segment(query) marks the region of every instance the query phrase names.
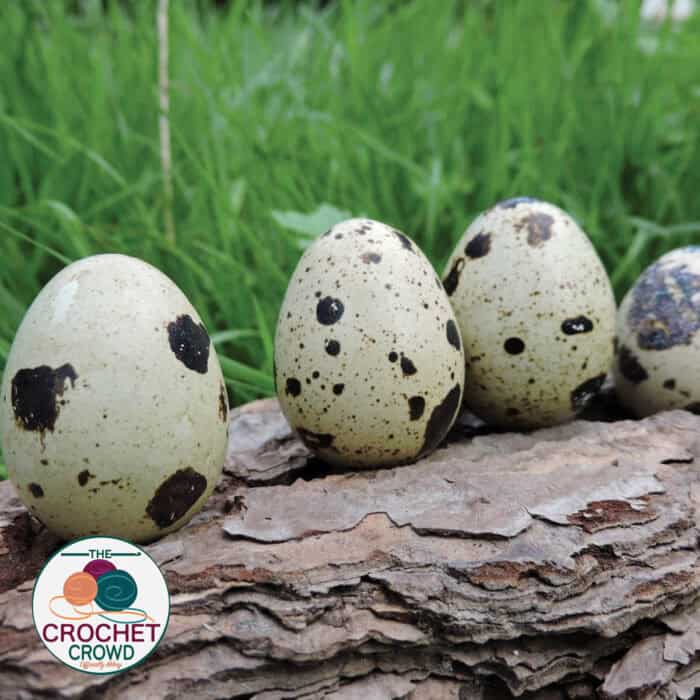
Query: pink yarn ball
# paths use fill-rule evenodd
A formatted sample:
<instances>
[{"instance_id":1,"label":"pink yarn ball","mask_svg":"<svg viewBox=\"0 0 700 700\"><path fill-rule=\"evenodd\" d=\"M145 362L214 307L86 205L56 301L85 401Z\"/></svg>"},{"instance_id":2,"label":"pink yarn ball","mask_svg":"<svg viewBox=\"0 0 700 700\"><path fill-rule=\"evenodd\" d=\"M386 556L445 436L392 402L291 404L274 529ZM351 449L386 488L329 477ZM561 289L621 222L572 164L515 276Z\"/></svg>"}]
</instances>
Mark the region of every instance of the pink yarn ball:
<instances>
[{"instance_id":1,"label":"pink yarn ball","mask_svg":"<svg viewBox=\"0 0 700 700\"><path fill-rule=\"evenodd\" d=\"M116 569L116 566L109 561L102 559L95 559L86 564L83 571L89 573L97 580L101 576L108 572Z\"/></svg>"}]
</instances>

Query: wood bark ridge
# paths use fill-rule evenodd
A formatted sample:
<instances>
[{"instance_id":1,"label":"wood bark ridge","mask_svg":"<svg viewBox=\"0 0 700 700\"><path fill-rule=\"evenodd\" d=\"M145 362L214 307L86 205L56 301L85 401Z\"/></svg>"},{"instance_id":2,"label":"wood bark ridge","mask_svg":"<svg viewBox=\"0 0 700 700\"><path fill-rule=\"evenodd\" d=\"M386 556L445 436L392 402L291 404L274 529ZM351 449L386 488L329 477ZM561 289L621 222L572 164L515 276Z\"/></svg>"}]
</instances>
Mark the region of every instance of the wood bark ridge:
<instances>
[{"instance_id":1,"label":"wood bark ridge","mask_svg":"<svg viewBox=\"0 0 700 700\"><path fill-rule=\"evenodd\" d=\"M147 547L166 575L172 597L171 622L162 644L146 663L118 676L84 675L61 666L41 644L32 626L31 593L34 576L57 543L21 506L8 482L0 485L0 697L141 698L368 699L607 698L693 698L700 683L700 556L696 510L700 502L700 417L678 410L640 421L580 421L528 434L488 434L463 422L452 433L447 445L415 465L374 471L335 473L313 458L291 432L274 399L243 406L232 414L228 455L223 478L203 511L185 528Z\"/></svg>"}]
</instances>

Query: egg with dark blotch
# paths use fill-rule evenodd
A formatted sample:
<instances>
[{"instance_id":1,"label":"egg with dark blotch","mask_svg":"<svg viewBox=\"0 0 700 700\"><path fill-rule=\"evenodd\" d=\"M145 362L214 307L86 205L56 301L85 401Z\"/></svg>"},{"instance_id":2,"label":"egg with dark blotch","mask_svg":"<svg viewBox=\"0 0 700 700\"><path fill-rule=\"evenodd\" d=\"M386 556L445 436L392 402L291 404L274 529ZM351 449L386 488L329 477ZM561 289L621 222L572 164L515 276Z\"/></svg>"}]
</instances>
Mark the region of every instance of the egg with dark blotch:
<instances>
[{"instance_id":1,"label":"egg with dark blotch","mask_svg":"<svg viewBox=\"0 0 700 700\"><path fill-rule=\"evenodd\" d=\"M3 377L0 410L0 436L10 479L22 501L51 531L66 539L96 534L116 536L139 542L151 541L184 525L202 506L220 478L227 443L228 405L220 367L205 327L185 296L170 279L145 262L122 255L99 255L75 262L58 273L39 293L21 323L9 353Z\"/></svg>"},{"instance_id":2,"label":"egg with dark blotch","mask_svg":"<svg viewBox=\"0 0 700 700\"><path fill-rule=\"evenodd\" d=\"M536 428L565 422L580 412L600 389L612 362L615 315L615 302L608 276L588 237L568 214L549 203L526 197L504 200L477 217L467 230L447 263L443 281L460 326L466 358L465 405L489 424L515 428Z\"/></svg>"},{"instance_id":3,"label":"egg with dark blotch","mask_svg":"<svg viewBox=\"0 0 700 700\"><path fill-rule=\"evenodd\" d=\"M700 302L700 246L690 246L669 252L646 269L626 295L619 309L617 320L618 345L614 366L615 385L620 401L638 417L644 417L663 410L680 408L700 414Z\"/></svg>"},{"instance_id":4,"label":"egg with dark blotch","mask_svg":"<svg viewBox=\"0 0 700 700\"><path fill-rule=\"evenodd\" d=\"M276 387L283 413L308 448L328 463L367 468L408 463L433 451L447 434L460 409L464 379L464 358L460 335L450 303L428 260L408 236L384 224L366 219L352 219L338 224L314 242L306 251L292 276L279 315L275 341Z\"/></svg>"}]
</instances>

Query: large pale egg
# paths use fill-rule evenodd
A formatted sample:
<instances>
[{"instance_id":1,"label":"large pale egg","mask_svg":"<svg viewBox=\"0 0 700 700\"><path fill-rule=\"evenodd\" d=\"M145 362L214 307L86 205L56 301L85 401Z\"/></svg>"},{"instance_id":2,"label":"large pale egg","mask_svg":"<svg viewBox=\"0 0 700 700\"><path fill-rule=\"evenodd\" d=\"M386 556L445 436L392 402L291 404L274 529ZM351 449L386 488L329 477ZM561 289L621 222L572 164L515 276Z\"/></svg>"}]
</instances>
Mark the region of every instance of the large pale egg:
<instances>
[{"instance_id":1,"label":"large pale egg","mask_svg":"<svg viewBox=\"0 0 700 700\"><path fill-rule=\"evenodd\" d=\"M308 447L329 463L369 467L410 462L432 451L446 435L460 408L464 374L464 358L454 314L439 279L420 249L405 234L373 220L353 219L334 226L304 253L290 281L278 320L275 349L277 391L284 414Z\"/></svg>"},{"instance_id":2,"label":"large pale egg","mask_svg":"<svg viewBox=\"0 0 700 700\"><path fill-rule=\"evenodd\" d=\"M117 536L139 542L149 541L181 527L201 508L221 474L227 439L227 397L218 360L199 316L178 287L157 269L137 259L120 255L99 255L73 263L56 275L42 290L25 315L11 347L3 377L0 410L0 435L10 478L23 502L49 529L67 539L94 534Z\"/></svg>"},{"instance_id":3,"label":"large pale egg","mask_svg":"<svg viewBox=\"0 0 700 700\"><path fill-rule=\"evenodd\" d=\"M614 365L616 390L622 403L641 418L665 409L683 408L700 414L700 291L700 246L690 246L669 252L645 270L625 297L618 313L617 325L618 345L617 357Z\"/></svg>"},{"instance_id":4,"label":"large pale egg","mask_svg":"<svg viewBox=\"0 0 700 700\"><path fill-rule=\"evenodd\" d=\"M464 234L446 266L444 285L457 316L463 340L467 367L464 396L467 407L490 424L519 428L533 428L560 423L574 417L600 389L612 362L615 315L615 302L608 276L588 237L570 216L552 204L524 197L501 202L477 217Z\"/></svg>"}]
</instances>

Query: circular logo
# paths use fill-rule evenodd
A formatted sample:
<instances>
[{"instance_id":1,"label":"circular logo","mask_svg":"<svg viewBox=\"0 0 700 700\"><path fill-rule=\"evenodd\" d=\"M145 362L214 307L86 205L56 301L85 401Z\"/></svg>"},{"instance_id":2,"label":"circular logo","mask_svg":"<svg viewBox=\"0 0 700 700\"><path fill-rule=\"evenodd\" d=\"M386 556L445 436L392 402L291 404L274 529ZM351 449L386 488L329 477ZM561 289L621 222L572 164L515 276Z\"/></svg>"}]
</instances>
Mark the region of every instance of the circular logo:
<instances>
[{"instance_id":1,"label":"circular logo","mask_svg":"<svg viewBox=\"0 0 700 700\"><path fill-rule=\"evenodd\" d=\"M56 658L71 668L92 674L107 674L121 672L143 661L159 644L167 627L170 609L170 598L165 580L158 566L144 550L128 541L112 537L96 536L74 540L59 550L47 561L34 584L32 604L34 624L43 643Z\"/></svg>"}]
</instances>

